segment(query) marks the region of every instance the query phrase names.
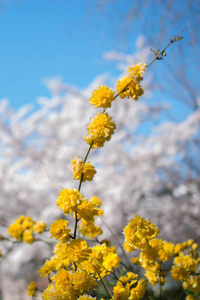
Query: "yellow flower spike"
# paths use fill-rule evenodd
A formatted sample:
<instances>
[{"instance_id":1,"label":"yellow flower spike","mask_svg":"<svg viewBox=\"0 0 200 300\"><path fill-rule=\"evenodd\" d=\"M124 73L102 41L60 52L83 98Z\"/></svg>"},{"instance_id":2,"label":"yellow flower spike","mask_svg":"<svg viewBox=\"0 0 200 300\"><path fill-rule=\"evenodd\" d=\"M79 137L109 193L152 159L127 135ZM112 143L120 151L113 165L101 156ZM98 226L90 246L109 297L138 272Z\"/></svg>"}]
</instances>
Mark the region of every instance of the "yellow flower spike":
<instances>
[{"instance_id":1,"label":"yellow flower spike","mask_svg":"<svg viewBox=\"0 0 200 300\"><path fill-rule=\"evenodd\" d=\"M103 147L104 143L110 140L111 139L111 135L114 134L114 130L116 129L116 125L112 120L111 122L112 118L106 113L100 112L93 118L91 118L91 123L87 125L88 135L84 137L85 141L89 144L93 141L94 141L92 147L92 148L96 148Z\"/></svg>"},{"instance_id":2,"label":"yellow flower spike","mask_svg":"<svg viewBox=\"0 0 200 300\"><path fill-rule=\"evenodd\" d=\"M115 100L114 94L115 94L111 89L106 86L102 86L102 85L99 87L100 88L93 91L92 96L90 99L90 103L96 107L96 108L101 107L104 109L108 108L106 107L111 107L111 102Z\"/></svg>"}]
</instances>

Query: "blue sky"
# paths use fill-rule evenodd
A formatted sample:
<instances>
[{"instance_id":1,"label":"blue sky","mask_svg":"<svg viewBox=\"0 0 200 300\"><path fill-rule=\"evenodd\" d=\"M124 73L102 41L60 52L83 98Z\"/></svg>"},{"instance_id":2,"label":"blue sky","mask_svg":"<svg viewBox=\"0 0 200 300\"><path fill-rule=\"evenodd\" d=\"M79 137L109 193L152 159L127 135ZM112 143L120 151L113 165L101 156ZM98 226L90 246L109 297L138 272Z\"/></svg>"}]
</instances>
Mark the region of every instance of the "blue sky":
<instances>
[{"instance_id":1,"label":"blue sky","mask_svg":"<svg viewBox=\"0 0 200 300\"><path fill-rule=\"evenodd\" d=\"M144 24L144 20L140 18L133 25L125 34L126 44L120 43L119 34L118 30L125 19L130 8L133 3L132 0L126 0L126 6L123 1L114 1L115 9L113 9L113 2L106 1L106 10L96 9L96 0L77 0L73 1L63 0L0 0L0 99L8 98L12 107L16 109L25 104L36 103L37 96L48 96L48 91L42 83L44 79L54 77L61 77L64 82L83 88L92 82L95 76L104 73L109 72L114 75L118 74L114 62L103 61L102 54L107 51L115 50L127 53L134 53L135 38L142 33L140 22ZM164 29L168 27L169 32L163 34L164 40L168 40L170 34L175 34L181 30L190 19L190 12L183 16L182 22L172 23L167 19ZM175 51L179 47L172 45L169 50L169 55L165 60L160 63L161 69L172 60L171 51ZM184 34L184 40L185 49L188 49L189 44L187 39L191 33L191 27ZM152 22L147 17L146 30L151 32ZM177 0L176 4L181 11L183 6L181 0ZM146 16L152 17L151 10ZM155 30L161 30L158 23L158 27ZM155 50L157 45L152 46ZM159 20L159 10L157 13ZM157 35L156 31L152 34ZM155 66L157 71L160 70ZM196 18L200 15L196 14Z\"/></svg>"},{"instance_id":2,"label":"blue sky","mask_svg":"<svg viewBox=\"0 0 200 300\"><path fill-rule=\"evenodd\" d=\"M100 17L97 23L93 18L88 6L87 1L78 1L32 0L28 1L11 1L1 7L0 17L0 99L9 98L11 106L16 109L25 104L34 102L39 95L48 96L47 88L42 84L42 80L46 78L60 76L65 82L82 87L86 87L96 75L106 72L109 62L103 62L102 53L112 49L112 43L110 43L103 28L104 24L100 22Z\"/></svg>"}]
</instances>

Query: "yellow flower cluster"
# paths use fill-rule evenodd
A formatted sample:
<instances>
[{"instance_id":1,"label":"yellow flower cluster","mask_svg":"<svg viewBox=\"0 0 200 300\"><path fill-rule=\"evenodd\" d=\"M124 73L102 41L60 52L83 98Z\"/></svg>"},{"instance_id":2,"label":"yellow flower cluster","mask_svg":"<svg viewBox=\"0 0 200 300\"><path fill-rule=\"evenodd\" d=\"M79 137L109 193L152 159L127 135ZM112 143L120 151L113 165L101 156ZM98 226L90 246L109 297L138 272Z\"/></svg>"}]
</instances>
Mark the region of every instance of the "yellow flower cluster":
<instances>
[{"instance_id":1,"label":"yellow flower cluster","mask_svg":"<svg viewBox=\"0 0 200 300\"><path fill-rule=\"evenodd\" d=\"M35 239L34 237L36 234L40 234L46 229L46 225L45 223L41 221L35 222L31 217L22 215L17 219L16 218L15 222L8 227L8 231L9 235L18 241L23 241L29 244L31 244L33 243Z\"/></svg>"},{"instance_id":2,"label":"yellow flower cluster","mask_svg":"<svg viewBox=\"0 0 200 300\"><path fill-rule=\"evenodd\" d=\"M102 86L102 84L97 91L97 89L93 91L92 96L89 101L93 105L97 108L97 107L101 107L105 109L108 107L111 107L111 102L115 100L114 94L116 94L113 91L106 86Z\"/></svg>"},{"instance_id":3,"label":"yellow flower cluster","mask_svg":"<svg viewBox=\"0 0 200 300\"><path fill-rule=\"evenodd\" d=\"M112 300L137 300L141 299L144 295L146 290L146 281L143 279L139 280L138 277L138 275L132 272L128 272L127 275L127 276L120 277L116 285L113 289L113 295Z\"/></svg>"},{"instance_id":4,"label":"yellow flower cluster","mask_svg":"<svg viewBox=\"0 0 200 300\"><path fill-rule=\"evenodd\" d=\"M118 256L114 247L107 247L106 244L98 245L91 248L87 244L87 242L78 238L69 242L57 244L54 250L55 255L41 267L39 271L42 277L51 276L51 282L42 295L42 299L79 299L76 297L80 295L80 299L87 299L86 295L82 295L84 291L88 291L90 288L95 289L98 284L97 280L111 273L114 268L119 268L120 259Z\"/></svg>"},{"instance_id":5,"label":"yellow flower cluster","mask_svg":"<svg viewBox=\"0 0 200 300\"><path fill-rule=\"evenodd\" d=\"M124 77L118 81L116 89L118 94L119 94L120 98L124 99L125 97L129 98L130 97L135 100L137 101L138 99L144 92L139 83L140 83L141 80L143 80L143 74L145 73L146 65L147 64L142 63L135 65L134 65L128 68L128 76Z\"/></svg>"},{"instance_id":6,"label":"yellow flower cluster","mask_svg":"<svg viewBox=\"0 0 200 300\"><path fill-rule=\"evenodd\" d=\"M200 265L200 259L198 249L198 244L193 241L195 240L189 240L180 244L176 244L175 247L175 255L174 261L171 272L171 277L176 281L178 280L182 282L182 285L187 294L186 300L190 300L199 299L200 295L200 277L199 273Z\"/></svg>"},{"instance_id":7,"label":"yellow flower cluster","mask_svg":"<svg viewBox=\"0 0 200 300\"><path fill-rule=\"evenodd\" d=\"M74 181L75 180L79 180L81 179L81 174L83 174L82 176L83 176L82 180L83 182L88 181L92 181L95 174L96 174L96 170L95 169L90 163L90 162L83 163L82 159L79 157L77 156L72 159L71 167L73 174Z\"/></svg>"},{"instance_id":8,"label":"yellow flower cluster","mask_svg":"<svg viewBox=\"0 0 200 300\"><path fill-rule=\"evenodd\" d=\"M149 221L144 219L137 215L135 219L131 219L128 225L124 228L125 240L125 248L128 252L137 249L141 250L139 257L134 257L130 260L135 264L140 265L145 271L145 276L152 287L157 284L164 285L166 281L165 277L167 274L163 269L162 263L174 259L171 271L171 276L175 281L179 280L183 283L183 287L189 294L186 299L199 299L195 296L200 294L200 290L199 286L200 282L200 277L198 272L200 265L200 258L198 252L198 245L192 240L188 240L187 242L176 244L170 243L157 238L156 238L159 232L156 226ZM188 251L185 255L184 251ZM123 299L129 299L128 297Z\"/></svg>"},{"instance_id":9,"label":"yellow flower cluster","mask_svg":"<svg viewBox=\"0 0 200 300\"><path fill-rule=\"evenodd\" d=\"M85 141L89 144L93 141L92 149L93 148L98 148L103 147L105 142L109 141L111 139L111 135L114 134L114 130L116 129L116 126L112 119L108 114L103 112L99 112L94 118L91 118L91 122L87 125L88 134L84 137Z\"/></svg>"},{"instance_id":10,"label":"yellow flower cluster","mask_svg":"<svg viewBox=\"0 0 200 300\"><path fill-rule=\"evenodd\" d=\"M83 219L88 222L94 221L94 217L100 215L102 215L103 211L99 209L98 204L95 203L92 197L89 201L85 198L83 198L83 195L76 189L62 189L62 190L59 194L57 201L58 206L66 215L70 213L75 212L78 214L79 219Z\"/></svg>"},{"instance_id":11,"label":"yellow flower cluster","mask_svg":"<svg viewBox=\"0 0 200 300\"><path fill-rule=\"evenodd\" d=\"M130 250L138 249L142 250L146 248L147 247L150 240L155 237L158 236L159 232L158 228L150 221L141 217L137 215L136 215L134 219L131 219L126 227L124 228L125 242L131 247Z\"/></svg>"}]
</instances>

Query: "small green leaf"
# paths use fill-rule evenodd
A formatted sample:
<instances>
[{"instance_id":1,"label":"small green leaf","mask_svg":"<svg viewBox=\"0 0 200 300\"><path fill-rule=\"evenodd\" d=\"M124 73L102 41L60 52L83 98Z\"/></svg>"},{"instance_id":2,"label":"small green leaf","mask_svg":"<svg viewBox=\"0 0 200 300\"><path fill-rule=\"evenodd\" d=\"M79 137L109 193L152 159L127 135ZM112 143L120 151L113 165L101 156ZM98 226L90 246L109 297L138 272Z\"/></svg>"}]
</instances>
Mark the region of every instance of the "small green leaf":
<instances>
[{"instance_id":1,"label":"small green leaf","mask_svg":"<svg viewBox=\"0 0 200 300\"><path fill-rule=\"evenodd\" d=\"M155 55L156 55L155 51L150 48L150 51Z\"/></svg>"}]
</instances>

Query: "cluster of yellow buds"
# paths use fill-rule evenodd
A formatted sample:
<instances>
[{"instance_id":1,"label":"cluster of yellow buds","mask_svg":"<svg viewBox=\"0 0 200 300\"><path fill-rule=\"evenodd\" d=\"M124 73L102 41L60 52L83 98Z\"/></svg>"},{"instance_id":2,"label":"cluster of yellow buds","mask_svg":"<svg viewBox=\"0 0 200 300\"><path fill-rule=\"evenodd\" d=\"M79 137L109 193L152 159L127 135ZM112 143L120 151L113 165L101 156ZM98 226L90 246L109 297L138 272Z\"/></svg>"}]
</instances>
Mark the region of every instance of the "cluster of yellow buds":
<instances>
[{"instance_id":1,"label":"cluster of yellow buds","mask_svg":"<svg viewBox=\"0 0 200 300\"><path fill-rule=\"evenodd\" d=\"M31 217L27 216L21 215L15 222L8 227L8 232L10 236L18 241L23 241L29 244L31 244L34 242L35 238L34 236L37 234L41 234L46 228L46 224L42 221L35 222Z\"/></svg>"}]
</instances>

